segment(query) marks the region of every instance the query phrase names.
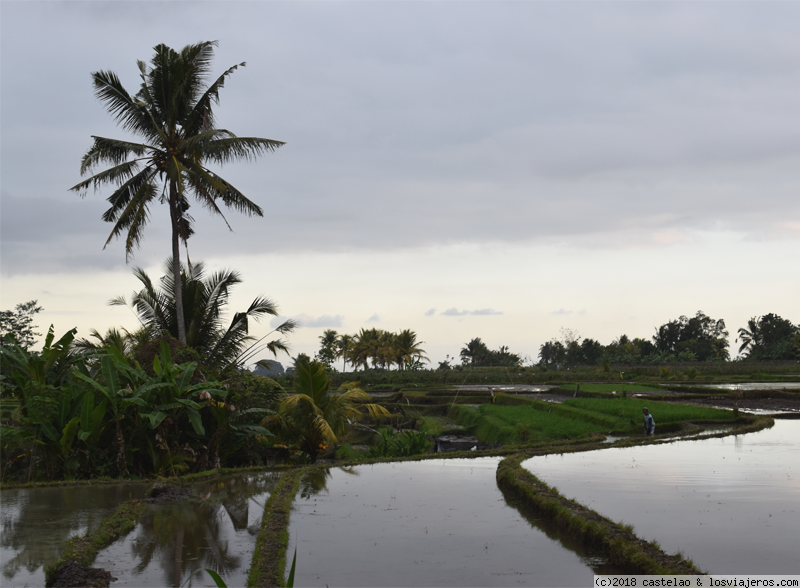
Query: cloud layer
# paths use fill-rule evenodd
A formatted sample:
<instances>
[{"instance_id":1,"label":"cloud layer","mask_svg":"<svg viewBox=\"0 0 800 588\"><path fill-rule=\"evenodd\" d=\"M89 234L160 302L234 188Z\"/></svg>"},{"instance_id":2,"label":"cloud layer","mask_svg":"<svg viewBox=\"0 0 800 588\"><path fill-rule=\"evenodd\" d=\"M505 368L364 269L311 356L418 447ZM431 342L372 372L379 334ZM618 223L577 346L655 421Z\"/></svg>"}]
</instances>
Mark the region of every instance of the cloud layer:
<instances>
[{"instance_id":1,"label":"cloud layer","mask_svg":"<svg viewBox=\"0 0 800 588\"><path fill-rule=\"evenodd\" d=\"M225 166L223 175L269 211L265 219L227 215L236 234L195 205L198 233L189 246L196 258L268 250L315 251L415 248L458 242L559 242L584 247L658 246L691 238L692 230L733 229L760 238L800 234L800 200L796 199L800 85L800 39L791 25L800 17L798 4L587 4L578 11L569 3L358 3L346 4L200 3L188 15L179 3L2 3L2 271L6 273L123 266L122 243L100 252L111 227L99 220L107 192L81 200L66 190L79 180L79 161L94 134L129 139L92 95L88 72L107 69L117 72L130 92L137 88L136 59L148 59L156 42L177 46L209 37L221 41L214 64L216 73L245 59L249 66L234 73L221 92L219 123L236 133L286 140L288 145L256 162ZM168 213L156 204L138 260L168 253ZM41 132L48 134L47 173L42 173ZM146 33L129 23L147 21ZM59 87L59 100L52 100L52 87Z\"/></svg>"}]
</instances>

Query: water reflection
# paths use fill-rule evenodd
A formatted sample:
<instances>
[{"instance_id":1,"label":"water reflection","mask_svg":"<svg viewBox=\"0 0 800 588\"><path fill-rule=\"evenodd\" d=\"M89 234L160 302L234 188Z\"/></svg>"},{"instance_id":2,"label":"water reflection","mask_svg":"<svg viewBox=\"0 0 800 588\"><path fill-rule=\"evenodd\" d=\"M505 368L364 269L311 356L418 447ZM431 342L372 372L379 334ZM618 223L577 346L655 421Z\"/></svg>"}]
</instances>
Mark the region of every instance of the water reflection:
<instances>
[{"instance_id":1,"label":"water reflection","mask_svg":"<svg viewBox=\"0 0 800 588\"><path fill-rule=\"evenodd\" d=\"M290 554L297 545L296 586L505 586L514 585L577 586L590 584L594 573L589 560L563 547L559 541L543 532L507 503L497 486L495 476L500 457L377 464L327 470L326 475L316 474L299 493L290 517Z\"/></svg>"},{"instance_id":2,"label":"water reflection","mask_svg":"<svg viewBox=\"0 0 800 588\"><path fill-rule=\"evenodd\" d=\"M577 454L555 455L532 458L523 463L525 467L569 497L574 498L614 520L633 524L641 538L658 540L668 553L682 551L702 568L718 574L791 574L797 571L797 535L800 524L800 473L797 457L800 452L800 421L778 420L771 429L740 436L627 448L614 448Z\"/></svg>"},{"instance_id":3,"label":"water reflection","mask_svg":"<svg viewBox=\"0 0 800 588\"><path fill-rule=\"evenodd\" d=\"M182 586L188 578L188 586L209 584L210 578L203 573L192 575L199 570L210 568L219 573L230 586L244 585L261 519L264 504L280 475L269 473L252 476L239 476L196 486L197 498L161 505L151 505L146 508L136 529L124 539L110 546L98 555L95 566L109 570L120 582L141 586Z\"/></svg>"},{"instance_id":4,"label":"water reflection","mask_svg":"<svg viewBox=\"0 0 800 588\"><path fill-rule=\"evenodd\" d=\"M125 484L103 485L94 485L14 489L0 490L2 505L0 513L0 560L2 564L2 586L44 585L43 567L57 560L65 542L71 536L96 528L102 519L110 514L122 503L131 498L143 498L148 486L144 484Z\"/></svg>"}]
</instances>

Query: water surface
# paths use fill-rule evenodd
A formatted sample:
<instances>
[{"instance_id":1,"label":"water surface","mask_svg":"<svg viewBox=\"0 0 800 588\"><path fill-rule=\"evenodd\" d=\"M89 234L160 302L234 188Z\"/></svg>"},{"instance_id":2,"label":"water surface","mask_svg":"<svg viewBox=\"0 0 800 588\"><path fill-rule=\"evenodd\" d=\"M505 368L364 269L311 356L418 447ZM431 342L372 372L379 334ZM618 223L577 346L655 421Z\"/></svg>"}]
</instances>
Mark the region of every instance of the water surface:
<instances>
[{"instance_id":1,"label":"water surface","mask_svg":"<svg viewBox=\"0 0 800 588\"><path fill-rule=\"evenodd\" d=\"M523 462L523 466L566 496L577 500L615 521L633 524L639 537L657 540L668 553L682 552L704 570L719 574L796 574L800 568L798 564L800 525L800 421L776 420L773 428L745 435L694 441L681 441L670 444L606 449L582 453L536 457Z\"/></svg>"},{"instance_id":2,"label":"water surface","mask_svg":"<svg viewBox=\"0 0 800 588\"><path fill-rule=\"evenodd\" d=\"M12 489L0 490L0 560L2 567L2 586L44 586L44 567L57 560L68 537L95 529L102 520L128 499L144 497L149 485L140 483L123 483Z\"/></svg>"},{"instance_id":3,"label":"water surface","mask_svg":"<svg viewBox=\"0 0 800 588\"><path fill-rule=\"evenodd\" d=\"M496 484L496 470L500 457L379 464L342 469L322 470L314 477L305 479L290 515L290 556L297 545L296 586L590 586L594 572L587 557L583 558L529 523L519 511L508 504Z\"/></svg>"},{"instance_id":4,"label":"water surface","mask_svg":"<svg viewBox=\"0 0 800 588\"><path fill-rule=\"evenodd\" d=\"M162 505L147 505L135 530L99 553L93 566L106 569L119 580L112 585L173 587L186 586L216 586L208 574L201 570L209 568L219 573L230 587L244 586L261 521L264 504L280 476L276 472L235 476L222 480L200 482L194 485L196 495L190 499Z\"/></svg>"}]
</instances>

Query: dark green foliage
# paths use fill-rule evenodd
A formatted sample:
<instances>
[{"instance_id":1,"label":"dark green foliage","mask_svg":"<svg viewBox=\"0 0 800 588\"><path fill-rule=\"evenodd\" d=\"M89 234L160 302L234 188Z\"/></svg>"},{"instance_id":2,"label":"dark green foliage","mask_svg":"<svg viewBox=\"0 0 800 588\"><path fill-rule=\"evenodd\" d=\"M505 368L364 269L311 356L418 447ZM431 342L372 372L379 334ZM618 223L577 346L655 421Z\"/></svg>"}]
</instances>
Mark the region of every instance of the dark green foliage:
<instances>
[{"instance_id":1,"label":"dark green foliage","mask_svg":"<svg viewBox=\"0 0 800 588\"><path fill-rule=\"evenodd\" d=\"M431 450L433 443L423 431L407 431L395 432L391 427L383 427L378 429L377 435L373 445L363 456L367 458L388 457L405 457L424 454Z\"/></svg>"},{"instance_id":2,"label":"dark green foliage","mask_svg":"<svg viewBox=\"0 0 800 588\"><path fill-rule=\"evenodd\" d=\"M705 315L702 311L698 311L695 317L689 318L682 316L659 327L653 340L658 352L674 354L686 360L708 361L714 359L728 360L727 342L728 332L725 327L724 319L715 320Z\"/></svg>"},{"instance_id":3,"label":"dark green foliage","mask_svg":"<svg viewBox=\"0 0 800 588\"><path fill-rule=\"evenodd\" d=\"M234 270L226 269L208 275L204 263L200 261L188 266L180 265L180 290L182 294L184 323L186 327L185 345L197 353L197 357L203 367L218 370L238 367L244 362L246 350L250 348L255 340L249 333L250 321L258 321L269 316L278 316L278 306L271 300L262 296L256 297L245 311L235 312L229 321L225 314L233 288L242 282L241 274ZM140 337L150 341L165 338L178 338L178 319L172 258L165 261L164 274L160 280L161 287L156 286L148 274L142 268L136 268L133 273L143 286L141 290L133 293L129 303L121 296L110 301L109 305L128 305L136 313L144 332ZM276 355L278 351L287 352L286 342L278 339L262 345ZM272 332L287 334L294 330L295 322L289 319ZM145 358L144 365L149 365L149 358Z\"/></svg>"},{"instance_id":4,"label":"dark green foliage","mask_svg":"<svg viewBox=\"0 0 800 588\"><path fill-rule=\"evenodd\" d=\"M41 335L34 331L35 327L33 320L34 315L42 311L42 307L38 305L36 300L32 300L24 303L17 304L13 311L9 310L0 311L0 339L5 340L7 335L10 335L13 341L23 349L28 350L35 342L35 338Z\"/></svg>"},{"instance_id":5,"label":"dark green foliage","mask_svg":"<svg viewBox=\"0 0 800 588\"><path fill-rule=\"evenodd\" d=\"M379 368L385 370L395 364L400 372L409 371L419 371L422 367L422 361L427 359L425 351L421 346L424 342L418 340L415 332L408 329L395 333L378 329L361 329L355 336L345 335L340 336L337 342L337 356L342 358L356 369L361 368L366 371L371 363L373 369Z\"/></svg>"},{"instance_id":6,"label":"dark green foliage","mask_svg":"<svg viewBox=\"0 0 800 588\"><path fill-rule=\"evenodd\" d=\"M520 367L521 363L521 359L517 354L510 353L507 346L502 346L497 350L490 350L480 338L475 338L467 343L460 353L462 364L475 367L484 366L488 367L495 366Z\"/></svg>"},{"instance_id":7,"label":"dark green foliage","mask_svg":"<svg viewBox=\"0 0 800 588\"><path fill-rule=\"evenodd\" d=\"M90 372L80 362L55 386L45 378L25 380L23 363L12 375L20 381L22 400L19 420L3 428L2 461L4 465L3 475L46 477L50 479L90 477L100 475L130 476L171 475L229 465L246 465L258 460L255 450L269 432L257 424L268 411L264 405L275 398L274 384L254 376L230 383L226 390L221 383L210 383L196 377L196 362L173 363L168 345L162 341L160 354L154 358L151 374L132 363L113 347L97 352L95 357L96 371ZM40 357L51 357L44 351Z\"/></svg>"},{"instance_id":8,"label":"dark green foliage","mask_svg":"<svg viewBox=\"0 0 800 588\"><path fill-rule=\"evenodd\" d=\"M754 317L749 320L747 329L741 328L738 332L738 338L741 342L739 353L745 352L747 360L752 361L775 360L788 360L800 358L800 325L794 325L788 320L782 318L775 314L771 313L760 317Z\"/></svg>"}]
</instances>

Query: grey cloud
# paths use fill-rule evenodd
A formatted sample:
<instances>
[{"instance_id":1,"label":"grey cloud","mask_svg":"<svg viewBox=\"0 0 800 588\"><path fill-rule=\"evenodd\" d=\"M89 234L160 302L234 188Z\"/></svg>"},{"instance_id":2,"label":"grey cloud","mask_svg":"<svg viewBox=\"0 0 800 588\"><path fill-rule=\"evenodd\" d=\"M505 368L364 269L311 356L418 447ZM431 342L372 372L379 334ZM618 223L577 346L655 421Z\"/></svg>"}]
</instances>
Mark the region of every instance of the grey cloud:
<instances>
[{"instance_id":1,"label":"grey cloud","mask_svg":"<svg viewBox=\"0 0 800 588\"><path fill-rule=\"evenodd\" d=\"M434 315L436 310L435 308L431 308L423 314L425 315L423 316L427 316L429 317Z\"/></svg>"},{"instance_id":2,"label":"grey cloud","mask_svg":"<svg viewBox=\"0 0 800 588\"><path fill-rule=\"evenodd\" d=\"M554 311L552 311L548 314L555 315L569 315L573 313L573 311L571 310L566 310L562 308Z\"/></svg>"},{"instance_id":3,"label":"grey cloud","mask_svg":"<svg viewBox=\"0 0 800 588\"><path fill-rule=\"evenodd\" d=\"M366 320L366 323L376 323L381 321L380 316L376 313L375 313Z\"/></svg>"},{"instance_id":4,"label":"grey cloud","mask_svg":"<svg viewBox=\"0 0 800 588\"><path fill-rule=\"evenodd\" d=\"M490 308L480 309L470 311L468 310L459 310L454 307L440 313L440 315L447 316L465 316L469 315L476 316L483 316L502 315L503 313L499 311L496 311Z\"/></svg>"},{"instance_id":5,"label":"grey cloud","mask_svg":"<svg viewBox=\"0 0 800 588\"><path fill-rule=\"evenodd\" d=\"M440 315L447 316L461 316L468 315L470 311L463 310L465 311L460 311L454 307L449 309L448 309L440 313Z\"/></svg>"},{"instance_id":6,"label":"grey cloud","mask_svg":"<svg viewBox=\"0 0 800 588\"><path fill-rule=\"evenodd\" d=\"M322 315L318 317L314 317L306 314L301 314L290 317L297 322L299 328L341 328L344 316L338 314L334 316L326 315ZM285 317L273 317L270 322L271 328L276 328L285 322L288 319Z\"/></svg>"}]
</instances>

